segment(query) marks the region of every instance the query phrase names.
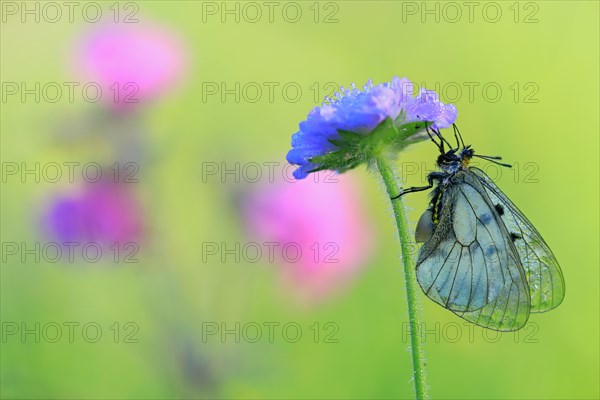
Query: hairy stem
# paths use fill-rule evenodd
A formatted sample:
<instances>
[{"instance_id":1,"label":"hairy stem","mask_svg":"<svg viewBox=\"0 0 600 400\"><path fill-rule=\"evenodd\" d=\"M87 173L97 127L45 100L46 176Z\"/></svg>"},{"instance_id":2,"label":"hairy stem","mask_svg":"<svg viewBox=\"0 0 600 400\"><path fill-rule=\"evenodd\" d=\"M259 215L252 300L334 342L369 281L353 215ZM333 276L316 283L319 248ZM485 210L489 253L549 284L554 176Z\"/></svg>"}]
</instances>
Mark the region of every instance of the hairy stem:
<instances>
[{"instance_id":1,"label":"hairy stem","mask_svg":"<svg viewBox=\"0 0 600 400\"><path fill-rule=\"evenodd\" d=\"M419 400L428 398L424 355L420 332L421 320L417 296L418 288L416 277L415 265L411 251L411 236L408 230L408 225L404 205L401 197L392 201L392 204L400 241L405 278L411 341L412 358L416 397ZM385 185L390 198L397 196L400 192L400 188L397 182L392 169L385 158L381 156L377 158L377 166Z\"/></svg>"}]
</instances>

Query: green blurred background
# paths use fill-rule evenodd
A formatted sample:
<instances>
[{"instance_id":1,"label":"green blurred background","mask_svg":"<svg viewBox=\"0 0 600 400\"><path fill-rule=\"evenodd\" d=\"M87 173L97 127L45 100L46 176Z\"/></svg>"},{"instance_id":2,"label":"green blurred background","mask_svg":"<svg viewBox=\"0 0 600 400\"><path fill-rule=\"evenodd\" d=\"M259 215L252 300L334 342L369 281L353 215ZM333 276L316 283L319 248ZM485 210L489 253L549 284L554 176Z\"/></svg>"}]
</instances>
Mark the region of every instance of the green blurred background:
<instances>
[{"instance_id":1,"label":"green blurred background","mask_svg":"<svg viewBox=\"0 0 600 400\"><path fill-rule=\"evenodd\" d=\"M387 200L375 176L362 168L352 172L366 198L365 214L375 227L376 252L346 288L314 305L300 305L281 289L276 266L266 263L202 261L201 243L246 241L237 203L248 184L202 179L203 163L285 162L291 135L315 105L315 81L319 87L318 98L331 93L328 81L343 85L389 81L395 74L440 92L442 100L455 103L459 111L458 124L465 139L483 154L501 155L520 172L504 170L497 183L537 226L561 263L568 290L563 305L548 314L533 315L526 330L500 336L469 326L419 293L424 321L430 330L425 346L432 398L512 399L599 398L599 138L599 4L593 1L496 2L493 10L484 2L478 3L469 22L468 8L460 3L461 19L443 2L345 1L296 3L303 14L297 24L286 21L281 12L286 3L277 3L271 23L261 1L262 18L253 24L254 11L241 2L143 1L119 4L122 13L136 11L138 26L161 25L182 39L187 63L175 88L140 112L149 161L140 168L136 192L141 200L146 230L137 263L49 263L6 257L4 244L40 242L39 217L53 192L70 189L69 184L2 179L1 358L1 394L3 398L316 398L328 399L411 398L413 393L406 327L407 313L398 245ZM16 96L1 100L2 163L98 160L106 156L102 137L61 138L60 132L93 130L88 119L97 105L82 101L22 101ZM76 82L71 65L77 41L92 26L76 13L73 23L65 16L56 23L8 14L3 1L1 44L1 82ZM296 344L282 339L278 330L273 341L202 340L208 322L235 327L235 323L296 322L304 333ZM98 343L88 343L77 330L73 344L64 337L56 343L6 333L13 326L69 322L96 323L103 329ZM258 102L206 94L207 83L278 83L272 102L265 93ZM398 166L433 165L436 150L428 143L415 144L399 157ZM313 340L313 323L336 325L336 344ZM427 204L426 193L408 197L409 217L414 223ZM279 88L292 81L303 89L299 101L287 101ZM408 186L422 183L422 171L411 175L404 169ZM222 22L221 7L240 11L240 21L226 13ZM135 344L122 338L136 326ZM97 2L107 16L114 2ZM496 102L493 88L483 93L486 84L503 90ZM113 323L119 323L121 337L113 341ZM422 15L424 6L439 13ZM494 24L496 6L503 14ZM534 169L534 180L524 179Z\"/></svg>"}]
</instances>

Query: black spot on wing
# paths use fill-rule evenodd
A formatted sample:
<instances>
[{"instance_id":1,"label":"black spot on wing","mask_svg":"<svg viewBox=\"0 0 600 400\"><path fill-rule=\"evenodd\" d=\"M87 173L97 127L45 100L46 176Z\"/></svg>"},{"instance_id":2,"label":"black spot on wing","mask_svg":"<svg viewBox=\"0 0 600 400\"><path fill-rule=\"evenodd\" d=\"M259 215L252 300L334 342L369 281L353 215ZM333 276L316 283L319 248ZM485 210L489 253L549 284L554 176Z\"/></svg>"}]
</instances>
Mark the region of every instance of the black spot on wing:
<instances>
[{"instance_id":1,"label":"black spot on wing","mask_svg":"<svg viewBox=\"0 0 600 400\"><path fill-rule=\"evenodd\" d=\"M501 203L496 203L494 207L500 216L504 215L504 208Z\"/></svg>"}]
</instances>

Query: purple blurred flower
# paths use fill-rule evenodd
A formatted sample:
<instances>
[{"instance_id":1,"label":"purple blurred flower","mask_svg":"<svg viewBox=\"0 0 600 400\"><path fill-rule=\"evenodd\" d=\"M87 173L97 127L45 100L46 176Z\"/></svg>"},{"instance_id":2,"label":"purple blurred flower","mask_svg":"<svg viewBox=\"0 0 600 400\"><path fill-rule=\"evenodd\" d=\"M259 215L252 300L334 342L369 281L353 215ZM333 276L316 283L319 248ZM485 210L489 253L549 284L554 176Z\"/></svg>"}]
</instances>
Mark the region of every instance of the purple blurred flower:
<instances>
[{"instance_id":1,"label":"purple blurred flower","mask_svg":"<svg viewBox=\"0 0 600 400\"><path fill-rule=\"evenodd\" d=\"M336 182L323 181L318 183L311 180L276 183L250 193L244 200L243 211L244 222L252 238L265 242L275 242L275 262L280 266L284 285L303 300L318 300L343 287L366 263L373 253L374 231L369 220L365 218L360 189L351 176L343 175L335 175Z\"/></svg>"},{"instance_id":2,"label":"purple blurred flower","mask_svg":"<svg viewBox=\"0 0 600 400\"><path fill-rule=\"evenodd\" d=\"M336 151L338 147L332 141L341 140L338 130L348 131L368 135L386 118L397 119L403 110L405 114L399 124L421 120L434 122L433 128L444 128L450 126L457 117L457 111L453 104L446 105L440 102L435 92L422 89L416 97L412 97L413 85L408 79L395 77L391 81L374 86L370 80L360 91L354 84L350 89L341 88L334 99L327 98L322 106L314 108L308 115L307 119L299 124L299 131L292 136L292 148L287 155L288 162L300 166L294 173L295 179L303 179L311 172L320 167L310 159Z\"/></svg>"},{"instance_id":3,"label":"purple blurred flower","mask_svg":"<svg viewBox=\"0 0 600 400\"><path fill-rule=\"evenodd\" d=\"M117 108L123 108L157 96L173 85L180 76L184 66L184 54L181 43L169 32L160 28L145 28L135 25L121 25L111 24L101 26L90 33L84 38L78 59L78 64L85 79L98 83L102 89L102 99L110 102Z\"/></svg>"},{"instance_id":4,"label":"purple blurred flower","mask_svg":"<svg viewBox=\"0 0 600 400\"><path fill-rule=\"evenodd\" d=\"M64 196L53 201L49 207L45 216L46 229L53 239L59 242L95 243L109 246L115 243L124 244L130 242L137 242L142 236L142 216L136 198L127 185L104 181L93 183L86 183L80 193Z\"/></svg>"}]
</instances>

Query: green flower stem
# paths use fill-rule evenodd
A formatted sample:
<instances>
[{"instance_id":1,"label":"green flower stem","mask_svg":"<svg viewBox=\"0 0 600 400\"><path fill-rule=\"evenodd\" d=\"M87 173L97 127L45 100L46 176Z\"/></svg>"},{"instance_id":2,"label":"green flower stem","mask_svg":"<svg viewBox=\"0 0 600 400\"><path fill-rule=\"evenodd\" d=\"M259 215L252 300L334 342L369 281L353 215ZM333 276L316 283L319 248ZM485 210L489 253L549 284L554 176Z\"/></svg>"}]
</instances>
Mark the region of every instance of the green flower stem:
<instances>
[{"instance_id":1,"label":"green flower stem","mask_svg":"<svg viewBox=\"0 0 600 400\"><path fill-rule=\"evenodd\" d=\"M402 198L392 200L392 205L400 240L405 277L411 340L412 357L416 396L419 400L428 398L424 355L420 332L421 320L417 296L418 289L417 285L415 265L411 251L410 243L412 242L411 236L408 230L408 225ZM393 171L385 157L380 155L376 159L378 169L382 177L390 198L396 196L400 193L400 189L397 183Z\"/></svg>"}]
</instances>

